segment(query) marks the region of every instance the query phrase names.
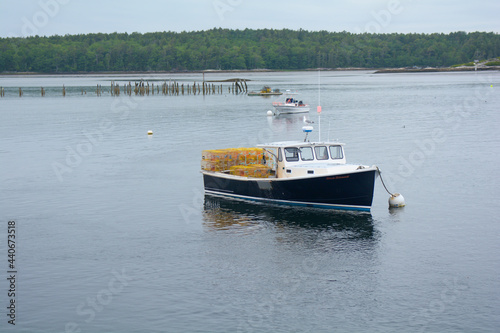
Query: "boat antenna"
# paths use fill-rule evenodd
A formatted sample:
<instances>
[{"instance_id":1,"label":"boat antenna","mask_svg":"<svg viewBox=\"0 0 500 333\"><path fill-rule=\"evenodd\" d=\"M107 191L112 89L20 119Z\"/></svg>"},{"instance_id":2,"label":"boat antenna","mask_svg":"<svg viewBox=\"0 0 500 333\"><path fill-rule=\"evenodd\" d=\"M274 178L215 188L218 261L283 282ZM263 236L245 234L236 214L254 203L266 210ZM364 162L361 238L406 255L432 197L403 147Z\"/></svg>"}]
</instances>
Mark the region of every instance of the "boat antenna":
<instances>
[{"instance_id":1,"label":"boat antenna","mask_svg":"<svg viewBox=\"0 0 500 333\"><path fill-rule=\"evenodd\" d=\"M328 133L328 137L327 141L330 142L330 126L331 120L329 119Z\"/></svg>"},{"instance_id":2,"label":"boat antenna","mask_svg":"<svg viewBox=\"0 0 500 333\"><path fill-rule=\"evenodd\" d=\"M321 142L321 126L320 119L321 111L321 107L320 96L321 98L320 89L320 68L318 68L318 104L317 108L318 116L318 125L319 131L318 129L319 137L319 142Z\"/></svg>"}]
</instances>

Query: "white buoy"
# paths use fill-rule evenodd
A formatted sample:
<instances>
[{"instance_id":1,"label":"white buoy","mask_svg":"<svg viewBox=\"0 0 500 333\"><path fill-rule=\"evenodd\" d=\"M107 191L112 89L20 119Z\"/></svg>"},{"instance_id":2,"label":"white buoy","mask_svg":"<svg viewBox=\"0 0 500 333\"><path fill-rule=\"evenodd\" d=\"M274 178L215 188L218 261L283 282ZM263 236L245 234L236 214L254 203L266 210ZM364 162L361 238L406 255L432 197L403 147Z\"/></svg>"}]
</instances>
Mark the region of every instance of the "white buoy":
<instances>
[{"instance_id":1,"label":"white buoy","mask_svg":"<svg viewBox=\"0 0 500 333\"><path fill-rule=\"evenodd\" d=\"M391 208L395 208L404 207L405 205L404 197L399 193L394 193L389 199L389 205Z\"/></svg>"},{"instance_id":2,"label":"white buoy","mask_svg":"<svg viewBox=\"0 0 500 333\"><path fill-rule=\"evenodd\" d=\"M387 188L382 178L381 170L377 167L376 168L379 174L382 184L387 192L387 193L391 195L391 196L388 201L389 203L389 207L391 208L395 208L404 207L405 205L404 197L399 193L391 193Z\"/></svg>"},{"instance_id":3,"label":"white buoy","mask_svg":"<svg viewBox=\"0 0 500 333\"><path fill-rule=\"evenodd\" d=\"M153 131L151 130L149 130L147 134L149 135L153 135Z\"/></svg>"},{"instance_id":4,"label":"white buoy","mask_svg":"<svg viewBox=\"0 0 500 333\"><path fill-rule=\"evenodd\" d=\"M274 113L270 110L267 111L267 116L272 116L273 114Z\"/></svg>"}]
</instances>

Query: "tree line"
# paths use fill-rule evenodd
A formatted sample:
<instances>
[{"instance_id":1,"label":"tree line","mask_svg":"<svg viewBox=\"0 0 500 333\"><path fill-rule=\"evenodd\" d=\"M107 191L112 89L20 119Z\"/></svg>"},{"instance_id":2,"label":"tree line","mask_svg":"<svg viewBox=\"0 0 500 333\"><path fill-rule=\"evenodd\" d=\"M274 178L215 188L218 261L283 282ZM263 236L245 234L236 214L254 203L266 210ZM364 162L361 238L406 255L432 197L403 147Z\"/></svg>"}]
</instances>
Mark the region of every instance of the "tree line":
<instances>
[{"instance_id":1,"label":"tree line","mask_svg":"<svg viewBox=\"0 0 500 333\"><path fill-rule=\"evenodd\" d=\"M500 35L492 32L463 32L423 34L403 34L399 33L383 34L295 30L255 29L235 30L215 28L207 31L179 32L88 34L43 37L37 36L22 38L0 38L0 72L28 72L61 73L116 71L190 71L210 69L223 70L249 70L253 69L294 70L313 68L348 68L353 67L376 68L391 68L417 66L441 67L500 56Z\"/></svg>"}]
</instances>

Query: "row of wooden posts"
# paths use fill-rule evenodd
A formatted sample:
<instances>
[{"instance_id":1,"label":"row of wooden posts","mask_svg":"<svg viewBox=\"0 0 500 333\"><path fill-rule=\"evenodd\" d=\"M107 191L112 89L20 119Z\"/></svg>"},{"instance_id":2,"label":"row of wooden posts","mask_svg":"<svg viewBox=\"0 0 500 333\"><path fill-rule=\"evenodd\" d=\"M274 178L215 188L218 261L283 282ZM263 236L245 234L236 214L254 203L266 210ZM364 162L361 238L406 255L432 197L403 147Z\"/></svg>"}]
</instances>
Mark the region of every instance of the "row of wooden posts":
<instances>
[{"instance_id":1,"label":"row of wooden posts","mask_svg":"<svg viewBox=\"0 0 500 333\"><path fill-rule=\"evenodd\" d=\"M120 85L113 82L111 84L111 95L120 95L121 92L130 95L134 94L143 96L148 95L160 94L167 95L201 94L205 95L218 94L224 94L224 89L222 84L217 84L206 82L198 83L194 82L193 84L180 84L176 81L172 82L168 82L164 81L161 85L147 82L142 81L140 82L134 82L133 86L131 82L120 87ZM247 85L245 81L235 81L228 88L228 93L242 93L248 91Z\"/></svg>"},{"instance_id":2,"label":"row of wooden posts","mask_svg":"<svg viewBox=\"0 0 500 333\"><path fill-rule=\"evenodd\" d=\"M182 95L189 94L198 95L202 94L205 95L224 94L225 90L222 84L215 84L211 82L205 82L189 84L179 83L175 81L164 82L161 84L156 84L142 81L133 83L133 86L131 82L121 85L112 81L109 92L113 96L120 96L121 93L131 96L132 94L140 96L159 95ZM235 94L248 92L248 86L244 80L235 80L228 88L227 92ZM97 96L101 96L103 92L107 92L98 84L95 92ZM5 89L0 86L0 97L5 97ZM41 96L44 97L46 93L45 88L41 87ZM62 91L62 95L66 97L66 89L63 84ZM22 97L24 93L21 87L19 90L19 97ZM82 89L81 94L87 94L86 90Z\"/></svg>"}]
</instances>

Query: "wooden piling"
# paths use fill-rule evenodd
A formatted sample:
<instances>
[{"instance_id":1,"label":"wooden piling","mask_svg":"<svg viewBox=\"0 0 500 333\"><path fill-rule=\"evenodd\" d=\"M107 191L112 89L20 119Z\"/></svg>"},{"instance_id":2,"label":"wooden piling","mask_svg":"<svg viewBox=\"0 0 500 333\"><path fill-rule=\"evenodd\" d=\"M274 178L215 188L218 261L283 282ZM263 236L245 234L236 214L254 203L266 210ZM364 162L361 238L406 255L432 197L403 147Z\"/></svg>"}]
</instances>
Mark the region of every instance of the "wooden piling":
<instances>
[{"instance_id":1,"label":"wooden piling","mask_svg":"<svg viewBox=\"0 0 500 333\"><path fill-rule=\"evenodd\" d=\"M150 83L142 80L135 82L133 86L131 82L123 83L122 88L115 80L110 82L110 96L119 96L122 92L130 96L133 94L143 96L158 95L162 94L166 96L195 95L219 95L228 93L237 94L248 92L248 86L245 79L227 79L229 80L206 81L200 82L184 83L170 80L162 82ZM103 90L101 85L97 84L95 92L96 96L101 96ZM46 96L46 88L40 87L41 98ZM0 97L5 97L5 89L0 86ZM64 84L62 87L62 96L66 97L66 88ZM19 97L23 97L24 93L22 87L19 87ZM81 96L87 93L83 86L81 89ZM229 87L226 93L224 86Z\"/></svg>"}]
</instances>

